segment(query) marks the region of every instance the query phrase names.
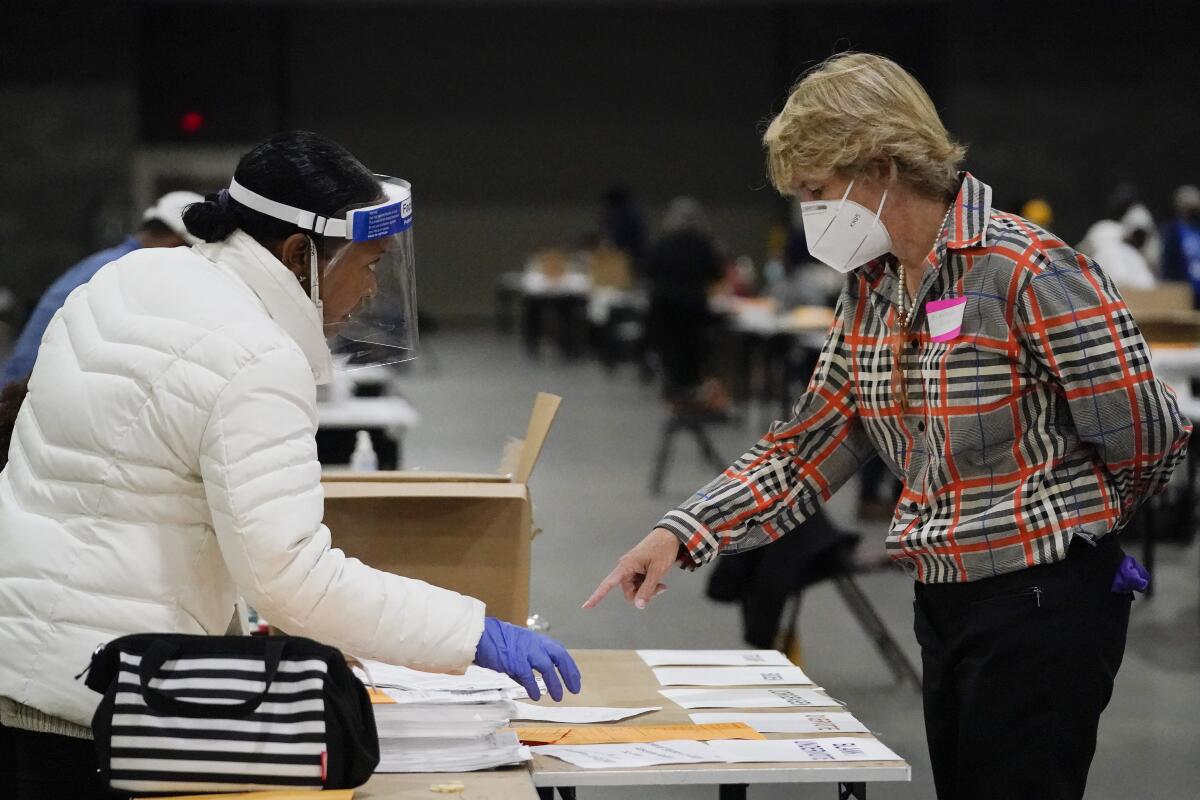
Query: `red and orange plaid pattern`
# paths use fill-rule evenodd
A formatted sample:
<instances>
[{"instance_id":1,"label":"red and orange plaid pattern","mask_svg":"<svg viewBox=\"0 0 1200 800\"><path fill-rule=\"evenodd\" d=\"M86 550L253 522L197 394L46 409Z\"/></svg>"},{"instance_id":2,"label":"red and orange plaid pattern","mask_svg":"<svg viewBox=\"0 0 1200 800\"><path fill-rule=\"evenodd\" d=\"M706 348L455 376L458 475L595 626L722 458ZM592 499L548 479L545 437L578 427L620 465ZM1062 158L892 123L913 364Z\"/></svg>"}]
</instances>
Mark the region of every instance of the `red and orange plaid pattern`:
<instances>
[{"instance_id":1,"label":"red and orange plaid pattern","mask_svg":"<svg viewBox=\"0 0 1200 800\"><path fill-rule=\"evenodd\" d=\"M915 298L917 312L898 349L893 346L895 260L889 255L850 273L813 377L790 420L779 422L750 451L659 523L680 537L696 566L721 553L762 546L795 528L876 454L905 482L885 543L891 555L923 583L970 581L1061 559L1076 534L1093 540L1126 524L1141 500L1160 491L1183 456L1192 425L1179 413L1173 393L1154 377L1147 346L1114 284L1097 264L1023 218L991 209L991 188L965 173L954 209L926 261L926 273ZM931 342L923 309L926 301L967 297L961 333L950 342ZM902 405L896 383L903 380L908 402ZM894 350L903 351L902 363L893 371Z\"/></svg>"}]
</instances>

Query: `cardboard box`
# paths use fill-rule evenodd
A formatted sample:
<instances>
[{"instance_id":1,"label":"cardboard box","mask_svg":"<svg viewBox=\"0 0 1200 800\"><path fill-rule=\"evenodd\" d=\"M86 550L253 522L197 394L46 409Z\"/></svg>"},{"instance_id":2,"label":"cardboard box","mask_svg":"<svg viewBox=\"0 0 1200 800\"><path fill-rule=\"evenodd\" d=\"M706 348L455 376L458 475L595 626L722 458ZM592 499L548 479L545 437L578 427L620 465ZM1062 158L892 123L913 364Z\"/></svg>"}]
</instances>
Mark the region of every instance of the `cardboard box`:
<instances>
[{"instance_id":1,"label":"cardboard box","mask_svg":"<svg viewBox=\"0 0 1200 800\"><path fill-rule=\"evenodd\" d=\"M506 450L502 473L439 473L416 471L360 473L329 473L322 477L325 493L325 521L332 534L332 544L373 567L420 580L478 598L487 604L488 614L524 626L528 616L531 543L534 533L528 483L562 398L544 393L538 395L525 438Z\"/></svg>"}]
</instances>

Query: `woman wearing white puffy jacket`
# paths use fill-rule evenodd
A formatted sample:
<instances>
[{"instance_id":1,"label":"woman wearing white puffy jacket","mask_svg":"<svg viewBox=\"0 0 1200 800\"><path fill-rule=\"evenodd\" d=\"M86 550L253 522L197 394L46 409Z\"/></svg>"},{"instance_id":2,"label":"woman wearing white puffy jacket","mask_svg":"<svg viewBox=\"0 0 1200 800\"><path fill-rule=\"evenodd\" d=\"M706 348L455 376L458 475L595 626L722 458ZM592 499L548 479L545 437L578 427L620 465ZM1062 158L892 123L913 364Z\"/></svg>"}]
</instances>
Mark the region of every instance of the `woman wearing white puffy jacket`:
<instances>
[{"instance_id":1,"label":"woman wearing white puffy jacket","mask_svg":"<svg viewBox=\"0 0 1200 800\"><path fill-rule=\"evenodd\" d=\"M0 480L0 797L94 797L99 793L88 727L99 697L74 678L99 644L133 632L226 633L238 594L287 631L326 642L354 654L432 671L460 671L473 662L505 671L537 695L532 669L541 672L551 694L561 698L559 674L570 690L578 692L579 674L566 651L553 641L488 617L476 599L369 568L329 546L315 442L315 384L331 369L326 326L343 324L375 289L373 273L381 248L326 236L251 208L224 191L188 209L184 222L206 245L135 252L111 264L71 295L46 332ZM242 192L329 218L384 197L381 182L339 145L312 133L292 132L270 138L242 158L233 179Z\"/></svg>"}]
</instances>

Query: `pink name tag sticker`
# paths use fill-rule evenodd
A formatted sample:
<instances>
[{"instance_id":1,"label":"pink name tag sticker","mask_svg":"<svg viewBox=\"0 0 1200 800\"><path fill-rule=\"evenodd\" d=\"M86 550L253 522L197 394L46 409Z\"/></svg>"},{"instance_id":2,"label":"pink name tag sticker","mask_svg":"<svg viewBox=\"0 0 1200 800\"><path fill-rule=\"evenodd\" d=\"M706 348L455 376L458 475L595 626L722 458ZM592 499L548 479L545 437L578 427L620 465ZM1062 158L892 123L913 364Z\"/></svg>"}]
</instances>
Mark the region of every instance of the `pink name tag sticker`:
<instances>
[{"instance_id":1,"label":"pink name tag sticker","mask_svg":"<svg viewBox=\"0 0 1200 800\"><path fill-rule=\"evenodd\" d=\"M935 342L948 342L960 335L967 297L962 297L952 298L927 302L925 308L931 340Z\"/></svg>"}]
</instances>

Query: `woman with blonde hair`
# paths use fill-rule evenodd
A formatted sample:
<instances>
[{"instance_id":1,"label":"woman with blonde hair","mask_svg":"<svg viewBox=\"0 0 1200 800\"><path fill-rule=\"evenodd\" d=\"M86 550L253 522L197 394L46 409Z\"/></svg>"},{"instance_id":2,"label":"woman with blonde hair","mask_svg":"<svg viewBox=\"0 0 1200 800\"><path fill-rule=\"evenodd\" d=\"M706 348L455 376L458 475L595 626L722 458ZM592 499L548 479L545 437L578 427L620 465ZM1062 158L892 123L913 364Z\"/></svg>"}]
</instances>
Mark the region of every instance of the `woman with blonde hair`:
<instances>
[{"instance_id":1,"label":"woman with blonde hair","mask_svg":"<svg viewBox=\"0 0 1200 800\"><path fill-rule=\"evenodd\" d=\"M1081 798L1095 747L1097 728L1123 655L1132 589L1145 586L1146 575L1121 549L1116 537L1145 498L1162 490L1182 456L1191 428L1151 369L1149 351L1115 286L1098 265L1022 217L993 209L991 188L959 167L965 150L949 136L923 87L886 57L850 52L826 61L803 77L763 137L772 181L781 193L799 197L811 255L847 276L817 368L791 419L775 423L765 437L728 469L660 521L655 530L621 559L585 605L591 607L616 585L640 608L665 588L660 581L674 562L692 570L716 556L767 544L794 529L876 453L905 484L888 531L886 549L915 579L915 626L923 657L926 728L938 798Z\"/></svg>"}]
</instances>

